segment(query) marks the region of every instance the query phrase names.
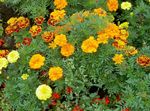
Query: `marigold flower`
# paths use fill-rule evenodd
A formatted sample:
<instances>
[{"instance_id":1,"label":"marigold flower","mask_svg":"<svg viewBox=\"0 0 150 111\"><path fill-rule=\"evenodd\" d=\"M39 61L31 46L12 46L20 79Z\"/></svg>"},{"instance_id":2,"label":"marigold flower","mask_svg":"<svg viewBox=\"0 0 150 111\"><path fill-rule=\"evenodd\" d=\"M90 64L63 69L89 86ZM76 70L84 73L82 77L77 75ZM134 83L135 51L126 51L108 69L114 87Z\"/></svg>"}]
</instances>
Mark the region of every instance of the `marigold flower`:
<instances>
[{"instance_id":1,"label":"marigold flower","mask_svg":"<svg viewBox=\"0 0 150 111\"><path fill-rule=\"evenodd\" d=\"M56 26L55 25L60 21L49 18L47 22L48 25Z\"/></svg>"},{"instance_id":2,"label":"marigold flower","mask_svg":"<svg viewBox=\"0 0 150 111\"><path fill-rule=\"evenodd\" d=\"M22 74L21 78L24 80L25 80L30 76L27 74Z\"/></svg>"},{"instance_id":3,"label":"marigold flower","mask_svg":"<svg viewBox=\"0 0 150 111\"><path fill-rule=\"evenodd\" d=\"M8 55L9 51L7 50L0 50L0 58L5 57Z\"/></svg>"},{"instance_id":4,"label":"marigold flower","mask_svg":"<svg viewBox=\"0 0 150 111\"><path fill-rule=\"evenodd\" d=\"M128 29L129 25L129 22L124 22L120 24L119 27L119 28L124 29Z\"/></svg>"},{"instance_id":5,"label":"marigold flower","mask_svg":"<svg viewBox=\"0 0 150 111\"><path fill-rule=\"evenodd\" d=\"M82 42L81 48L83 52L88 53L92 53L97 51L98 46L98 42L95 40L93 36L90 36L90 37Z\"/></svg>"},{"instance_id":6,"label":"marigold flower","mask_svg":"<svg viewBox=\"0 0 150 111\"><path fill-rule=\"evenodd\" d=\"M65 8L68 4L66 0L54 0L54 4L56 7L56 9L61 9Z\"/></svg>"},{"instance_id":7,"label":"marigold flower","mask_svg":"<svg viewBox=\"0 0 150 111\"><path fill-rule=\"evenodd\" d=\"M112 59L115 63L116 64L121 64L123 62L124 58L122 54L115 54L115 55Z\"/></svg>"},{"instance_id":8,"label":"marigold flower","mask_svg":"<svg viewBox=\"0 0 150 111\"><path fill-rule=\"evenodd\" d=\"M127 41L119 39L115 39L115 40L112 45L117 49L120 50L120 49L124 49L127 43Z\"/></svg>"},{"instance_id":9,"label":"marigold flower","mask_svg":"<svg viewBox=\"0 0 150 111\"><path fill-rule=\"evenodd\" d=\"M49 85L43 84L39 86L38 87L36 90L36 95L39 100L45 100L49 99L52 95L52 91L51 87L47 86Z\"/></svg>"},{"instance_id":10,"label":"marigold flower","mask_svg":"<svg viewBox=\"0 0 150 111\"><path fill-rule=\"evenodd\" d=\"M56 100L56 99L60 99L60 94L55 92L52 94L52 98Z\"/></svg>"},{"instance_id":11,"label":"marigold flower","mask_svg":"<svg viewBox=\"0 0 150 111\"><path fill-rule=\"evenodd\" d=\"M45 18L41 16L37 17L36 17L34 21L37 25L42 25L43 21L44 23Z\"/></svg>"},{"instance_id":12,"label":"marigold flower","mask_svg":"<svg viewBox=\"0 0 150 111\"><path fill-rule=\"evenodd\" d=\"M96 8L98 9L94 9L94 13L98 14L100 16L106 16L107 15L106 11L101 8Z\"/></svg>"},{"instance_id":13,"label":"marigold flower","mask_svg":"<svg viewBox=\"0 0 150 111\"><path fill-rule=\"evenodd\" d=\"M13 63L17 62L17 61L20 57L19 53L17 52L19 51L12 50L7 56L7 61L8 59L9 63Z\"/></svg>"},{"instance_id":14,"label":"marigold flower","mask_svg":"<svg viewBox=\"0 0 150 111\"><path fill-rule=\"evenodd\" d=\"M55 44L59 46L62 46L66 44L67 43L67 39L66 35L62 34L58 35L56 35L54 41Z\"/></svg>"},{"instance_id":15,"label":"marigold flower","mask_svg":"<svg viewBox=\"0 0 150 111\"><path fill-rule=\"evenodd\" d=\"M53 32L49 32L47 31L45 32L41 35L43 40L46 42L51 42L52 41L54 37L54 33Z\"/></svg>"},{"instance_id":16,"label":"marigold flower","mask_svg":"<svg viewBox=\"0 0 150 111\"><path fill-rule=\"evenodd\" d=\"M136 62L140 65L144 67L146 67L150 66L150 57L149 57L145 55L141 55L141 56L137 58Z\"/></svg>"},{"instance_id":17,"label":"marigold flower","mask_svg":"<svg viewBox=\"0 0 150 111\"><path fill-rule=\"evenodd\" d=\"M14 32L18 32L19 30L18 26L13 25L15 26L10 26L10 25L5 28L5 33L8 35L13 33Z\"/></svg>"},{"instance_id":18,"label":"marigold flower","mask_svg":"<svg viewBox=\"0 0 150 111\"><path fill-rule=\"evenodd\" d=\"M31 44L32 40L31 38L26 38L28 37L24 38L22 44L25 45L29 46Z\"/></svg>"},{"instance_id":19,"label":"marigold flower","mask_svg":"<svg viewBox=\"0 0 150 111\"><path fill-rule=\"evenodd\" d=\"M47 47L54 49L58 46L53 42L49 43L49 46Z\"/></svg>"},{"instance_id":20,"label":"marigold flower","mask_svg":"<svg viewBox=\"0 0 150 111\"><path fill-rule=\"evenodd\" d=\"M97 40L99 44L103 43L101 44L107 44L108 42L109 37L107 33L102 33L104 32L100 33L99 32Z\"/></svg>"},{"instance_id":21,"label":"marigold flower","mask_svg":"<svg viewBox=\"0 0 150 111\"><path fill-rule=\"evenodd\" d=\"M66 93L69 94L73 92L73 89L72 88L68 86L66 89Z\"/></svg>"},{"instance_id":22,"label":"marigold flower","mask_svg":"<svg viewBox=\"0 0 150 111\"><path fill-rule=\"evenodd\" d=\"M29 32L31 35L33 37L37 36L42 30L41 26L33 25L35 26L32 26L29 31Z\"/></svg>"},{"instance_id":23,"label":"marigold flower","mask_svg":"<svg viewBox=\"0 0 150 111\"><path fill-rule=\"evenodd\" d=\"M31 58L29 62L29 65L31 69L39 69L44 65L45 57L39 54L34 54Z\"/></svg>"},{"instance_id":24,"label":"marigold flower","mask_svg":"<svg viewBox=\"0 0 150 111\"><path fill-rule=\"evenodd\" d=\"M126 46L125 51L126 55L134 55L138 53L138 51L135 47L131 46Z\"/></svg>"},{"instance_id":25,"label":"marigold flower","mask_svg":"<svg viewBox=\"0 0 150 111\"><path fill-rule=\"evenodd\" d=\"M17 24L19 28L24 28L28 27L30 23L29 19L21 16L21 18L20 16L17 20Z\"/></svg>"},{"instance_id":26,"label":"marigold flower","mask_svg":"<svg viewBox=\"0 0 150 111\"><path fill-rule=\"evenodd\" d=\"M75 49L73 45L69 43L67 43L61 47L61 53L62 55L67 57L71 56L74 52Z\"/></svg>"},{"instance_id":27,"label":"marigold flower","mask_svg":"<svg viewBox=\"0 0 150 111\"><path fill-rule=\"evenodd\" d=\"M15 25L17 22L17 17L12 17L7 21L7 25L8 24L11 26Z\"/></svg>"},{"instance_id":28,"label":"marigold flower","mask_svg":"<svg viewBox=\"0 0 150 111\"><path fill-rule=\"evenodd\" d=\"M107 106L110 102L109 97L107 95L105 98L105 103Z\"/></svg>"},{"instance_id":29,"label":"marigold flower","mask_svg":"<svg viewBox=\"0 0 150 111\"><path fill-rule=\"evenodd\" d=\"M133 5L129 2L122 2L121 4L121 8L124 10L130 10L132 6Z\"/></svg>"},{"instance_id":30,"label":"marigold flower","mask_svg":"<svg viewBox=\"0 0 150 111\"><path fill-rule=\"evenodd\" d=\"M62 78L63 74L63 69L60 67L51 67L49 70L49 79L53 81L55 81L61 78Z\"/></svg>"},{"instance_id":31,"label":"marigold flower","mask_svg":"<svg viewBox=\"0 0 150 111\"><path fill-rule=\"evenodd\" d=\"M64 17L66 14L65 10L55 10L50 14L50 18L54 20L59 21L64 18Z\"/></svg>"},{"instance_id":32,"label":"marigold flower","mask_svg":"<svg viewBox=\"0 0 150 111\"><path fill-rule=\"evenodd\" d=\"M6 58L2 57L1 59L0 57L0 70L2 70L2 68L6 68L8 65L8 60Z\"/></svg>"},{"instance_id":33,"label":"marigold flower","mask_svg":"<svg viewBox=\"0 0 150 111\"><path fill-rule=\"evenodd\" d=\"M110 12L111 11L112 12L113 11L117 11L118 7L118 0L107 0L107 6Z\"/></svg>"}]
</instances>

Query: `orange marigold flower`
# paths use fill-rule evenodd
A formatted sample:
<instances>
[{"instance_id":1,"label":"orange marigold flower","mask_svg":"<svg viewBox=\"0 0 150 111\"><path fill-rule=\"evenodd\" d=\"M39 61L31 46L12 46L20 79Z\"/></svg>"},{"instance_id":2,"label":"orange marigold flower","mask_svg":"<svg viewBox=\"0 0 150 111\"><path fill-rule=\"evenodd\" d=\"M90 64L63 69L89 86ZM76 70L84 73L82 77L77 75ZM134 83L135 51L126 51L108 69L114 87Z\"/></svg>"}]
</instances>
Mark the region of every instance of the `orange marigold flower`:
<instances>
[{"instance_id":1,"label":"orange marigold flower","mask_svg":"<svg viewBox=\"0 0 150 111\"><path fill-rule=\"evenodd\" d=\"M125 51L126 55L131 56L129 55L134 55L138 53L138 51L135 47L131 46L126 46Z\"/></svg>"},{"instance_id":2,"label":"orange marigold flower","mask_svg":"<svg viewBox=\"0 0 150 111\"><path fill-rule=\"evenodd\" d=\"M55 81L61 78L62 78L63 74L63 69L60 67L51 67L49 70L49 79L53 81Z\"/></svg>"},{"instance_id":3,"label":"orange marigold flower","mask_svg":"<svg viewBox=\"0 0 150 111\"><path fill-rule=\"evenodd\" d=\"M29 62L29 65L31 69L39 69L44 65L45 57L39 54L34 54L31 58Z\"/></svg>"},{"instance_id":4,"label":"orange marigold flower","mask_svg":"<svg viewBox=\"0 0 150 111\"><path fill-rule=\"evenodd\" d=\"M21 16L21 18L20 16L17 20L17 24L19 28L24 28L28 27L30 23L29 19Z\"/></svg>"},{"instance_id":5,"label":"orange marigold flower","mask_svg":"<svg viewBox=\"0 0 150 111\"><path fill-rule=\"evenodd\" d=\"M122 54L115 54L115 55L112 59L115 63L116 64L121 64L123 62L124 58Z\"/></svg>"},{"instance_id":6,"label":"orange marigold flower","mask_svg":"<svg viewBox=\"0 0 150 111\"><path fill-rule=\"evenodd\" d=\"M33 38L34 37L37 36L42 30L41 26L35 25L30 28L29 32Z\"/></svg>"},{"instance_id":7,"label":"orange marigold flower","mask_svg":"<svg viewBox=\"0 0 150 111\"><path fill-rule=\"evenodd\" d=\"M106 16L107 15L106 11L101 8L96 8L98 9L94 9L94 13L98 14L100 16Z\"/></svg>"},{"instance_id":8,"label":"orange marigold flower","mask_svg":"<svg viewBox=\"0 0 150 111\"><path fill-rule=\"evenodd\" d=\"M95 37L91 36L89 38L82 42L81 48L83 52L87 53L91 53L96 52L98 47L98 42L93 38Z\"/></svg>"},{"instance_id":9,"label":"orange marigold flower","mask_svg":"<svg viewBox=\"0 0 150 111\"><path fill-rule=\"evenodd\" d=\"M38 25L42 25L43 21L44 23L45 18L41 16L37 17L36 17L34 22Z\"/></svg>"},{"instance_id":10,"label":"orange marigold flower","mask_svg":"<svg viewBox=\"0 0 150 111\"><path fill-rule=\"evenodd\" d=\"M73 45L69 43L67 43L61 47L61 53L62 55L67 57L71 56L74 52L75 49Z\"/></svg>"},{"instance_id":11,"label":"orange marigold flower","mask_svg":"<svg viewBox=\"0 0 150 111\"><path fill-rule=\"evenodd\" d=\"M49 32L47 31L45 32L41 35L43 40L46 42L51 42L52 41L54 37L54 33L53 32Z\"/></svg>"},{"instance_id":12,"label":"orange marigold flower","mask_svg":"<svg viewBox=\"0 0 150 111\"><path fill-rule=\"evenodd\" d=\"M59 21L64 18L64 17L66 14L65 10L55 10L50 14L50 18L54 20Z\"/></svg>"},{"instance_id":13,"label":"orange marigold flower","mask_svg":"<svg viewBox=\"0 0 150 111\"><path fill-rule=\"evenodd\" d=\"M32 40L31 38L26 38L28 37L24 38L22 44L25 45L29 46Z\"/></svg>"},{"instance_id":14,"label":"orange marigold flower","mask_svg":"<svg viewBox=\"0 0 150 111\"><path fill-rule=\"evenodd\" d=\"M0 58L5 57L9 54L9 51L7 50L0 50Z\"/></svg>"},{"instance_id":15,"label":"orange marigold flower","mask_svg":"<svg viewBox=\"0 0 150 111\"><path fill-rule=\"evenodd\" d=\"M5 32L7 35L12 34L14 32L18 32L19 30L18 26L13 25L15 26L10 26L10 25L6 27Z\"/></svg>"},{"instance_id":16,"label":"orange marigold flower","mask_svg":"<svg viewBox=\"0 0 150 111\"><path fill-rule=\"evenodd\" d=\"M118 7L118 0L107 0L107 6L110 12L111 11L112 12L113 11L117 11Z\"/></svg>"},{"instance_id":17,"label":"orange marigold flower","mask_svg":"<svg viewBox=\"0 0 150 111\"><path fill-rule=\"evenodd\" d=\"M65 8L68 4L66 0L54 0L54 4L56 7L56 9L61 9Z\"/></svg>"},{"instance_id":18,"label":"orange marigold flower","mask_svg":"<svg viewBox=\"0 0 150 111\"><path fill-rule=\"evenodd\" d=\"M55 44L59 46L62 46L66 44L67 43L67 39L66 35L62 34L58 35L56 35L54 41Z\"/></svg>"},{"instance_id":19,"label":"orange marigold flower","mask_svg":"<svg viewBox=\"0 0 150 111\"><path fill-rule=\"evenodd\" d=\"M150 66L150 57L149 57L145 55L141 55L141 56L136 59L138 60L136 60L138 64L144 67L146 67Z\"/></svg>"}]
</instances>

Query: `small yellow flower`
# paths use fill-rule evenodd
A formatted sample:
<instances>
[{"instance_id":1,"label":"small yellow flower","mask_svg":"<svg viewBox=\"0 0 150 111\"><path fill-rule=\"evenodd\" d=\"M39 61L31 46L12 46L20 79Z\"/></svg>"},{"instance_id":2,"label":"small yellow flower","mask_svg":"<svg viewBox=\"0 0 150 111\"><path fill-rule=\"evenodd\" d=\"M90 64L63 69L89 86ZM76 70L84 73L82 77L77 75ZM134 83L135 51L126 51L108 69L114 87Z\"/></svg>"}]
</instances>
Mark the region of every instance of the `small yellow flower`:
<instances>
[{"instance_id":1,"label":"small yellow flower","mask_svg":"<svg viewBox=\"0 0 150 111\"><path fill-rule=\"evenodd\" d=\"M13 50L7 55L7 59L10 63L14 63L17 62L17 61L20 57L18 51Z\"/></svg>"},{"instance_id":2,"label":"small yellow flower","mask_svg":"<svg viewBox=\"0 0 150 111\"><path fill-rule=\"evenodd\" d=\"M120 27L118 28L125 29L123 28L128 29L129 25L129 22L124 22L118 26Z\"/></svg>"},{"instance_id":3,"label":"small yellow flower","mask_svg":"<svg viewBox=\"0 0 150 111\"><path fill-rule=\"evenodd\" d=\"M67 43L67 39L66 35L62 34L58 35L56 35L54 41L55 44L59 46L62 46L66 44Z\"/></svg>"},{"instance_id":4,"label":"small yellow flower","mask_svg":"<svg viewBox=\"0 0 150 111\"><path fill-rule=\"evenodd\" d=\"M129 2L122 2L121 4L121 8L124 10L130 10L132 6L133 5Z\"/></svg>"},{"instance_id":5,"label":"small yellow flower","mask_svg":"<svg viewBox=\"0 0 150 111\"><path fill-rule=\"evenodd\" d=\"M54 49L58 46L53 42L49 43L49 46L47 47Z\"/></svg>"},{"instance_id":6,"label":"small yellow flower","mask_svg":"<svg viewBox=\"0 0 150 111\"><path fill-rule=\"evenodd\" d=\"M55 10L50 14L50 18L54 20L59 21L63 19L66 14L66 11L64 10Z\"/></svg>"},{"instance_id":7,"label":"small yellow flower","mask_svg":"<svg viewBox=\"0 0 150 111\"><path fill-rule=\"evenodd\" d=\"M24 80L25 80L30 76L27 74L22 74L21 78Z\"/></svg>"},{"instance_id":8,"label":"small yellow flower","mask_svg":"<svg viewBox=\"0 0 150 111\"><path fill-rule=\"evenodd\" d=\"M95 40L93 36L90 36L90 37L82 42L81 48L83 52L88 53L92 53L97 51L98 46L98 42Z\"/></svg>"},{"instance_id":9,"label":"small yellow flower","mask_svg":"<svg viewBox=\"0 0 150 111\"><path fill-rule=\"evenodd\" d=\"M68 4L66 0L54 0L54 4L56 7L56 9L61 9L65 8Z\"/></svg>"},{"instance_id":10,"label":"small yellow flower","mask_svg":"<svg viewBox=\"0 0 150 111\"><path fill-rule=\"evenodd\" d=\"M115 63L116 64L121 64L123 62L124 58L122 54L115 54L115 55L112 59Z\"/></svg>"},{"instance_id":11,"label":"small yellow flower","mask_svg":"<svg viewBox=\"0 0 150 111\"><path fill-rule=\"evenodd\" d=\"M47 86L49 85L43 84L39 86L38 87L36 90L36 95L39 100L45 100L49 99L52 95L52 91L51 87Z\"/></svg>"},{"instance_id":12,"label":"small yellow flower","mask_svg":"<svg viewBox=\"0 0 150 111\"><path fill-rule=\"evenodd\" d=\"M49 70L49 79L53 81L55 81L59 79L63 76L63 69L60 67L51 67Z\"/></svg>"},{"instance_id":13,"label":"small yellow flower","mask_svg":"<svg viewBox=\"0 0 150 111\"><path fill-rule=\"evenodd\" d=\"M0 70L2 70L2 68L6 68L8 66L8 62L6 58L2 57L1 59L0 57Z\"/></svg>"}]
</instances>

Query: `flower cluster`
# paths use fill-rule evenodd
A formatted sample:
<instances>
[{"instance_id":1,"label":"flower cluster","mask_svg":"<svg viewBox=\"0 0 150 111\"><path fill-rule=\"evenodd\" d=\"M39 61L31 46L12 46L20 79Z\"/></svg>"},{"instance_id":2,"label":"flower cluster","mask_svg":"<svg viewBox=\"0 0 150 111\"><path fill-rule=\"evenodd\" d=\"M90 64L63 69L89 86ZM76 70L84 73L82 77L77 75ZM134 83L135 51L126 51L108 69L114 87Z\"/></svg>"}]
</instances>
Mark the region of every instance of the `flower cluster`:
<instances>
[{"instance_id":1,"label":"flower cluster","mask_svg":"<svg viewBox=\"0 0 150 111\"><path fill-rule=\"evenodd\" d=\"M5 30L6 34L12 34L13 32L17 32L21 29L28 27L30 23L29 19L21 16L22 17L16 18L18 17L13 17L8 20L7 23L8 25Z\"/></svg>"}]
</instances>

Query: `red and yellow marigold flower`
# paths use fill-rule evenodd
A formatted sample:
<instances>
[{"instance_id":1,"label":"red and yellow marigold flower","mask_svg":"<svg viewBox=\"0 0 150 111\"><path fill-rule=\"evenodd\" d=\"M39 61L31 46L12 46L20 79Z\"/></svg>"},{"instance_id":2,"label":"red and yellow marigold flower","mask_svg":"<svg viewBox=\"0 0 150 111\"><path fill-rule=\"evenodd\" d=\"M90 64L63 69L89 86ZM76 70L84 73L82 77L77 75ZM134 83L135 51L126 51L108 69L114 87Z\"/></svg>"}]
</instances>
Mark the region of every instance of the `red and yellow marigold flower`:
<instances>
[{"instance_id":1,"label":"red and yellow marigold flower","mask_svg":"<svg viewBox=\"0 0 150 111\"><path fill-rule=\"evenodd\" d=\"M26 38L28 37L24 38L22 44L25 45L29 46L31 44L32 40L31 38Z\"/></svg>"},{"instance_id":2,"label":"red and yellow marigold flower","mask_svg":"<svg viewBox=\"0 0 150 111\"><path fill-rule=\"evenodd\" d=\"M94 9L94 13L95 13L100 16L106 16L107 15L106 11L101 8L96 8L98 9Z\"/></svg>"},{"instance_id":3,"label":"red and yellow marigold flower","mask_svg":"<svg viewBox=\"0 0 150 111\"><path fill-rule=\"evenodd\" d=\"M127 46L126 45L125 50L126 55L131 56L129 55L134 55L138 53L138 51L135 47L131 46Z\"/></svg>"},{"instance_id":4,"label":"red and yellow marigold flower","mask_svg":"<svg viewBox=\"0 0 150 111\"><path fill-rule=\"evenodd\" d=\"M29 65L31 69L39 69L44 65L45 57L39 54L34 54L31 58L29 62Z\"/></svg>"},{"instance_id":5,"label":"red and yellow marigold flower","mask_svg":"<svg viewBox=\"0 0 150 111\"><path fill-rule=\"evenodd\" d=\"M63 74L63 69L60 67L51 67L49 70L49 78L51 81L55 81L61 78L62 78Z\"/></svg>"},{"instance_id":6,"label":"red and yellow marigold flower","mask_svg":"<svg viewBox=\"0 0 150 111\"><path fill-rule=\"evenodd\" d=\"M36 17L34 21L37 25L42 25L43 21L44 23L45 18L41 16L37 17Z\"/></svg>"},{"instance_id":7,"label":"red and yellow marigold flower","mask_svg":"<svg viewBox=\"0 0 150 111\"><path fill-rule=\"evenodd\" d=\"M17 24L19 28L24 28L28 27L30 23L29 19L21 16L21 18L20 16L17 20Z\"/></svg>"},{"instance_id":8,"label":"red and yellow marigold flower","mask_svg":"<svg viewBox=\"0 0 150 111\"><path fill-rule=\"evenodd\" d=\"M54 37L54 33L52 32L46 31L41 35L42 37L42 39L46 42L51 42L52 41Z\"/></svg>"},{"instance_id":9,"label":"red and yellow marigold flower","mask_svg":"<svg viewBox=\"0 0 150 111\"><path fill-rule=\"evenodd\" d=\"M122 54L115 54L115 55L112 59L115 63L116 64L121 64L124 60L124 58Z\"/></svg>"},{"instance_id":10,"label":"red and yellow marigold flower","mask_svg":"<svg viewBox=\"0 0 150 111\"><path fill-rule=\"evenodd\" d=\"M136 59L138 60L136 60L138 64L144 67L146 67L150 66L150 57L149 57L145 55L141 55L141 56Z\"/></svg>"},{"instance_id":11,"label":"red and yellow marigold flower","mask_svg":"<svg viewBox=\"0 0 150 111\"><path fill-rule=\"evenodd\" d=\"M12 26L16 24L17 22L17 17L11 17L7 22L8 25Z\"/></svg>"},{"instance_id":12,"label":"red and yellow marigold flower","mask_svg":"<svg viewBox=\"0 0 150 111\"><path fill-rule=\"evenodd\" d=\"M7 50L0 50L0 58L5 57L9 54L9 51Z\"/></svg>"},{"instance_id":13,"label":"red and yellow marigold flower","mask_svg":"<svg viewBox=\"0 0 150 111\"><path fill-rule=\"evenodd\" d=\"M49 18L47 22L48 25L56 26L55 25L60 21Z\"/></svg>"},{"instance_id":14,"label":"red and yellow marigold flower","mask_svg":"<svg viewBox=\"0 0 150 111\"><path fill-rule=\"evenodd\" d=\"M54 41L55 44L59 46L62 46L66 44L67 43L67 39L66 35L62 34L58 35L56 35Z\"/></svg>"},{"instance_id":15,"label":"red and yellow marigold flower","mask_svg":"<svg viewBox=\"0 0 150 111\"><path fill-rule=\"evenodd\" d=\"M112 12L113 11L117 11L118 7L118 0L107 0L107 6L110 12L111 11Z\"/></svg>"},{"instance_id":16,"label":"red and yellow marigold flower","mask_svg":"<svg viewBox=\"0 0 150 111\"><path fill-rule=\"evenodd\" d=\"M42 30L41 26L35 25L30 28L29 32L33 38L34 37L37 36Z\"/></svg>"},{"instance_id":17,"label":"red and yellow marigold flower","mask_svg":"<svg viewBox=\"0 0 150 111\"><path fill-rule=\"evenodd\" d=\"M75 49L73 45L69 43L67 43L61 47L61 54L66 57L67 57L71 56L74 52Z\"/></svg>"},{"instance_id":18,"label":"red and yellow marigold flower","mask_svg":"<svg viewBox=\"0 0 150 111\"><path fill-rule=\"evenodd\" d=\"M81 48L83 52L88 53L92 53L97 51L98 46L99 46L97 41L95 40L93 36L90 36L90 37L82 42Z\"/></svg>"},{"instance_id":19,"label":"red and yellow marigold flower","mask_svg":"<svg viewBox=\"0 0 150 111\"><path fill-rule=\"evenodd\" d=\"M65 8L68 4L66 0L54 0L54 4L56 7L56 9L61 9Z\"/></svg>"}]
</instances>

